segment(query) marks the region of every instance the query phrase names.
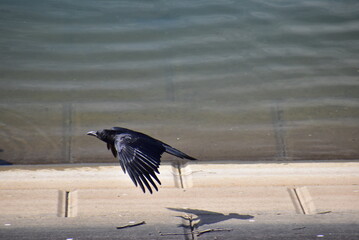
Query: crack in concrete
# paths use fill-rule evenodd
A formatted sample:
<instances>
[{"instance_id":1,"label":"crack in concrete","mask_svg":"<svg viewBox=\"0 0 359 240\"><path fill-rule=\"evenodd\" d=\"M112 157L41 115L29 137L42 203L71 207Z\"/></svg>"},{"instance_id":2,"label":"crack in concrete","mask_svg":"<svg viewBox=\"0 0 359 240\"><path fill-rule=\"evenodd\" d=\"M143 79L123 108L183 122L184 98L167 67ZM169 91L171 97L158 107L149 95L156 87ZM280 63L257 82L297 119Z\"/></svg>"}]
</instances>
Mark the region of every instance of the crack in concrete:
<instances>
[{"instance_id":1,"label":"crack in concrete","mask_svg":"<svg viewBox=\"0 0 359 240\"><path fill-rule=\"evenodd\" d=\"M276 105L272 107L272 118L274 131L276 143L277 152L277 156L279 160L283 160L287 159L287 148L285 140L285 130L284 128L285 124L284 115L284 111L278 104L274 104Z\"/></svg>"},{"instance_id":2,"label":"crack in concrete","mask_svg":"<svg viewBox=\"0 0 359 240\"><path fill-rule=\"evenodd\" d=\"M191 232L191 234L192 240L196 240L197 238L195 233L194 232L196 228L196 224L193 223L193 217L191 214L189 219L188 219Z\"/></svg>"},{"instance_id":3,"label":"crack in concrete","mask_svg":"<svg viewBox=\"0 0 359 240\"><path fill-rule=\"evenodd\" d=\"M307 187L303 186L305 187L292 188L288 188L288 191L292 200L292 202L295 208L297 213L306 215L310 214L314 214L318 212L317 211L313 201L310 193L307 188Z\"/></svg>"},{"instance_id":4,"label":"crack in concrete","mask_svg":"<svg viewBox=\"0 0 359 240\"><path fill-rule=\"evenodd\" d=\"M67 191L65 193L65 201L64 205L65 204L64 208L65 208L64 216L65 218L69 217L69 200L70 202L69 197L70 193L71 192Z\"/></svg>"},{"instance_id":5,"label":"crack in concrete","mask_svg":"<svg viewBox=\"0 0 359 240\"><path fill-rule=\"evenodd\" d=\"M298 194L298 192L296 188L293 188L293 191L297 200L301 210L304 215L307 214L303 205L303 203L300 198Z\"/></svg>"},{"instance_id":6,"label":"crack in concrete","mask_svg":"<svg viewBox=\"0 0 359 240\"><path fill-rule=\"evenodd\" d=\"M288 192L292 201L292 203L295 209L297 214L306 214L304 208L303 203L302 203L297 191L296 188L288 188Z\"/></svg>"},{"instance_id":7,"label":"crack in concrete","mask_svg":"<svg viewBox=\"0 0 359 240\"><path fill-rule=\"evenodd\" d=\"M73 111L71 103L67 103L63 104L63 142L64 140L63 146L64 158L65 162L72 163L73 163L72 156L72 148L71 150L72 142L72 111Z\"/></svg>"},{"instance_id":8,"label":"crack in concrete","mask_svg":"<svg viewBox=\"0 0 359 240\"><path fill-rule=\"evenodd\" d=\"M174 177L175 186L182 189L191 188L193 184L192 179L192 172L188 165L187 166L187 161L181 160L173 163L172 164L173 171Z\"/></svg>"},{"instance_id":9,"label":"crack in concrete","mask_svg":"<svg viewBox=\"0 0 359 240\"><path fill-rule=\"evenodd\" d=\"M67 218L70 217L76 217L77 215L77 207L78 209L77 202L77 191L67 191L61 190L59 191L58 210L58 216Z\"/></svg>"},{"instance_id":10,"label":"crack in concrete","mask_svg":"<svg viewBox=\"0 0 359 240\"><path fill-rule=\"evenodd\" d=\"M180 162L178 162L177 165L177 167L179 175L178 174L180 183L180 188L184 189L184 186L182 173L181 169L182 167Z\"/></svg>"}]
</instances>

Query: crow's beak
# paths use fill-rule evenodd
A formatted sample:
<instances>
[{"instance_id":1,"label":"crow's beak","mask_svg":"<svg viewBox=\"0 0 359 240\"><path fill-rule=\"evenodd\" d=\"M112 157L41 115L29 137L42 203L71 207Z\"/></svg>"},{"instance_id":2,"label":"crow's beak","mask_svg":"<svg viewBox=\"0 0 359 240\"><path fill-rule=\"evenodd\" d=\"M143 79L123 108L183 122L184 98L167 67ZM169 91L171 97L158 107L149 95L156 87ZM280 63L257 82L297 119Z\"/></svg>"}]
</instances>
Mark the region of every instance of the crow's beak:
<instances>
[{"instance_id":1,"label":"crow's beak","mask_svg":"<svg viewBox=\"0 0 359 240\"><path fill-rule=\"evenodd\" d=\"M91 131L86 134L88 135L97 137L97 135L96 131Z\"/></svg>"}]
</instances>

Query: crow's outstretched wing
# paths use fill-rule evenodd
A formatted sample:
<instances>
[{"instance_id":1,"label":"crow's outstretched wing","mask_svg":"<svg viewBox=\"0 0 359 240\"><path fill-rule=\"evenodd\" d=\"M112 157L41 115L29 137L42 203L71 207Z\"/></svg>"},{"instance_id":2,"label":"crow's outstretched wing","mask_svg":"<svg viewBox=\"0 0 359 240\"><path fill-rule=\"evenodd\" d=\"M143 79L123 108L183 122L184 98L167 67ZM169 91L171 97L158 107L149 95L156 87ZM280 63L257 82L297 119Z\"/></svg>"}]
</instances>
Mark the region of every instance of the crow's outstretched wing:
<instances>
[{"instance_id":1,"label":"crow's outstretched wing","mask_svg":"<svg viewBox=\"0 0 359 240\"><path fill-rule=\"evenodd\" d=\"M144 193L146 191L145 186L151 194L153 192L149 183L158 191L158 188L153 180L156 180L158 184L162 184L159 180L156 175L156 173L159 173L158 168L160 164L160 159L162 154L165 150L165 148L160 142L152 141L150 139L142 138L130 133L123 133L115 136L114 146L118 153L117 156L121 165L121 166L125 173L127 172L132 180L136 186L139 185Z\"/></svg>"},{"instance_id":2,"label":"crow's outstretched wing","mask_svg":"<svg viewBox=\"0 0 359 240\"><path fill-rule=\"evenodd\" d=\"M120 135L120 133L126 133L132 135L130 136L135 136L151 142L154 144L154 142L158 142L155 144L159 145L163 145L161 146L165 148L164 149L165 152L175 156L183 159L196 160L196 159L190 156L171 146L167 144L166 144L159 140L151 137L143 133L139 132L124 128L118 127L112 127L111 130L118 131ZM109 147L108 145L108 149L110 149Z\"/></svg>"}]
</instances>

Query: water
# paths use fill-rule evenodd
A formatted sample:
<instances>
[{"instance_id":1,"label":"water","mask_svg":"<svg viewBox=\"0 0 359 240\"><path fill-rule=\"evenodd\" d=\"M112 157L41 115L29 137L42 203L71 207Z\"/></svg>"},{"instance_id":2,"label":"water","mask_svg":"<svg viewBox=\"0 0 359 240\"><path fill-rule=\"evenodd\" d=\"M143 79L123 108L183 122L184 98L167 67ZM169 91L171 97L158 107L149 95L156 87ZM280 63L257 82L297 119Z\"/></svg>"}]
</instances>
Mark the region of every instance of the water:
<instances>
[{"instance_id":1,"label":"water","mask_svg":"<svg viewBox=\"0 0 359 240\"><path fill-rule=\"evenodd\" d=\"M232 1L2 1L0 3L0 158L2 163L57 163L110 162L115 161L100 142L84 135L87 131L114 126L121 126L139 130L159 138L180 149L203 160L317 160L358 159L359 155L359 1L276 1L272 0Z\"/></svg>"}]
</instances>

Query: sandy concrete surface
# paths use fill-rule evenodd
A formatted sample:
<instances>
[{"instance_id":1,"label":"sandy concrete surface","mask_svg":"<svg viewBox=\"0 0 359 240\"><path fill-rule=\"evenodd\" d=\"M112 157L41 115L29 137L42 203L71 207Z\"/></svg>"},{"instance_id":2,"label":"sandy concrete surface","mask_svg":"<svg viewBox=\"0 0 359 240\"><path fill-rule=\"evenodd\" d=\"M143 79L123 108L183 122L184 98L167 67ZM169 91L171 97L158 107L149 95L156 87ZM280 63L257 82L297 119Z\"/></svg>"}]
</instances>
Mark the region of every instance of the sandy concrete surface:
<instances>
[{"instance_id":1,"label":"sandy concrete surface","mask_svg":"<svg viewBox=\"0 0 359 240\"><path fill-rule=\"evenodd\" d=\"M244 163L215 162L190 163L178 162L171 165L165 164L160 168L162 185L154 194L143 194L139 188L134 187L129 177L123 174L119 166L113 164L12 166L0 167L0 239L48 239L51 234L51 239L289 239L316 239L325 237L327 239L359 239L359 207L359 162L283 163ZM141 225L117 229L116 227L142 223Z\"/></svg>"}]
</instances>

